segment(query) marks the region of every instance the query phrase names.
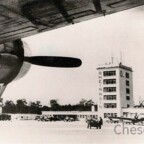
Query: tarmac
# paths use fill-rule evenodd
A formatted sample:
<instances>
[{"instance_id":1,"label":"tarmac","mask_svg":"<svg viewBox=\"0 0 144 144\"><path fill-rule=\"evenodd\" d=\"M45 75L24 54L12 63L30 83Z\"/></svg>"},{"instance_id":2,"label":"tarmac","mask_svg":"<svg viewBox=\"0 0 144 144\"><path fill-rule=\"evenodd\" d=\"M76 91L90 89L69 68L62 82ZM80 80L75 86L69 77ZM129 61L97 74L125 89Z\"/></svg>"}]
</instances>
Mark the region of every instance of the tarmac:
<instances>
[{"instance_id":1,"label":"tarmac","mask_svg":"<svg viewBox=\"0 0 144 144\"><path fill-rule=\"evenodd\" d=\"M123 126L122 124L104 124L100 130L95 128L89 129L87 129L87 123L78 121L79 122L40 122L32 120L27 120L23 121L16 120L18 121L0 121L0 143L5 144L113 144L117 143L120 144L137 143L141 144L143 143L144 131L140 132L139 130L143 130L144 126L130 125Z\"/></svg>"}]
</instances>

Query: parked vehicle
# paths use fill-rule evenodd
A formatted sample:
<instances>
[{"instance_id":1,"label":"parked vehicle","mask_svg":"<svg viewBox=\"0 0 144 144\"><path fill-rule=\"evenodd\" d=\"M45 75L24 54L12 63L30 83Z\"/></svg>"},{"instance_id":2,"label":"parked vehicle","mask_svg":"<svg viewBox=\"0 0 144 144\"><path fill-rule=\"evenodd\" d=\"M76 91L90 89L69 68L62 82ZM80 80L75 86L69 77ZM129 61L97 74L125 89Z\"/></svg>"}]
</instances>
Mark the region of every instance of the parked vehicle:
<instances>
[{"instance_id":1,"label":"parked vehicle","mask_svg":"<svg viewBox=\"0 0 144 144\"><path fill-rule=\"evenodd\" d=\"M77 121L77 118L75 117L68 117L68 116L63 120L66 122L72 122Z\"/></svg>"},{"instance_id":2,"label":"parked vehicle","mask_svg":"<svg viewBox=\"0 0 144 144\"><path fill-rule=\"evenodd\" d=\"M49 117L45 116L36 116L35 120L40 121L50 121Z\"/></svg>"},{"instance_id":3,"label":"parked vehicle","mask_svg":"<svg viewBox=\"0 0 144 144\"><path fill-rule=\"evenodd\" d=\"M5 114L0 114L0 121L12 120L11 119L11 115Z\"/></svg>"},{"instance_id":4,"label":"parked vehicle","mask_svg":"<svg viewBox=\"0 0 144 144\"><path fill-rule=\"evenodd\" d=\"M49 117L50 121L61 121L62 119L58 117L52 116L54 117Z\"/></svg>"}]
</instances>

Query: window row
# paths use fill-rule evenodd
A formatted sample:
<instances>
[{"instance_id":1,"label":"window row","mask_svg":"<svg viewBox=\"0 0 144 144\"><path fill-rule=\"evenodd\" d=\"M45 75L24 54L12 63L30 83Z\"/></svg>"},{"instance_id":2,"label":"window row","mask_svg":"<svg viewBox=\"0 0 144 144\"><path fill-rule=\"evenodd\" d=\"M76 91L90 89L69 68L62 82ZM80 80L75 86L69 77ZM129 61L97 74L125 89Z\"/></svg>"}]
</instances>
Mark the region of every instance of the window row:
<instances>
[{"instance_id":1,"label":"window row","mask_svg":"<svg viewBox=\"0 0 144 144\"><path fill-rule=\"evenodd\" d=\"M105 85L110 84L116 84L116 79L104 79L103 82L103 84L107 84ZM130 86L130 83L127 79L126 82L126 86ZM101 81L98 82L101 83Z\"/></svg>"},{"instance_id":2,"label":"window row","mask_svg":"<svg viewBox=\"0 0 144 144\"><path fill-rule=\"evenodd\" d=\"M103 74L103 76L115 76L116 75L116 71L104 71ZM127 72L126 71L125 76L126 78L130 78L130 74Z\"/></svg>"},{"instance_id":3,"label":"window row","mask_svg":"<svg viewBox=\"0 0 144 144\"><path fill-rule=\"evenodd\" d=\"M116 84L116 79L104 79L103 82L103 84Z\"/></svg>"},{"instance_id":4,"label":"window row","mask_svg":"<svg viewBox=\"0 0 144 144\"><path fill-rule=\"evenodd\" d=\"M104 87L103 90L103 92L116 92L116 87Z\"/></svg>"},{"instance_id":5,"label":"window row","mask_svg":"<svg viewBox=\"0 0 144 144\"><path fill-rule=\"evenodd\" d=\"M117 113L104 113L104 118L111 117L117 117Z\"/></svg>"},{"instance_id":6,"label":"window row","mask_svg":"<svg viewBox=\"0 0 144 144\"><path fill-rule=\"evenodd\" d=\"M95 115L78 115L78 118L86 118L90 117L93 118L97 118L99 116Z\"/></svg>"},{"instance_id":7,"label":"window row","mask_svg":"<svg viewBox=\"0 0 144 144\"><path fill-rule=\"evenodd\" d=\"M116 100L116 95L104 95L104 100Z\"/></svg>"},{"instance_id":8,"label":"window row","mask_svg":"<svg viewBox=\"0 0 144 144\"><path fill-rule=\"evenodd\" d=\"M104 95L103 99L106 100L116 100L116 95ZM130 100L130 96L126 96L126 100Z\"/></svg>"},{"instance_id":9,"label":"window row","mask_svg":"<svg viewBox=\"0 0 144 144\"><path fill-rule=\"evenodd\" d=\"M116 87L104 87L103 90L103 92L116 92ZM130 89L128 88L126 88L126 94L130 94Z\"/></svg>"},{"instance_id":10,"label":"window row","mask_svg":"<svg viewBox=\"0 0 144 144\"><path fill-rule=\"evenodd\" d=\"M115 103L104 103L104 108L116 108L117 106L117 104Z\"/></svg>"},{"instance_id":11,"label":"window row","mask_svg":"<svg viewBox=\"0 0 144 144\"><path fill-rule=\"evenodd\" d=\"M103 76L115 76L116 75L116 71L104 71L103 74Z\"/></svg>"}]
</instances>

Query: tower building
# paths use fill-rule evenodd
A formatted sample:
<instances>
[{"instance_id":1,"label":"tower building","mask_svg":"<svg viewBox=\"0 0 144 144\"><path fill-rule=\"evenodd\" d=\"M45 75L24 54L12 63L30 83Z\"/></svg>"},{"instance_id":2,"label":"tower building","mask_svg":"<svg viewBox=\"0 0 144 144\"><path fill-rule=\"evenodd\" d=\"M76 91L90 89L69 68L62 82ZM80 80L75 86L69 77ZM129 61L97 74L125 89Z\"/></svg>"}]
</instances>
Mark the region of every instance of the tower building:
<instances>
[{"instance_id":1,"label":"tower building","mask_svg":"<svg viewBox=\"0 0 144 144\"><path fill-rule=\"evenodd\" d=\"M109 116L121 116L122 108L126 108L133 107L133 73L132 68L126 66L121 63L117 64L110 63L112 64L106 64L97 68L98 72L99 93L98 94L98 111L99 115L103 118L107 118Z\"/></svg>"}]
</instances>

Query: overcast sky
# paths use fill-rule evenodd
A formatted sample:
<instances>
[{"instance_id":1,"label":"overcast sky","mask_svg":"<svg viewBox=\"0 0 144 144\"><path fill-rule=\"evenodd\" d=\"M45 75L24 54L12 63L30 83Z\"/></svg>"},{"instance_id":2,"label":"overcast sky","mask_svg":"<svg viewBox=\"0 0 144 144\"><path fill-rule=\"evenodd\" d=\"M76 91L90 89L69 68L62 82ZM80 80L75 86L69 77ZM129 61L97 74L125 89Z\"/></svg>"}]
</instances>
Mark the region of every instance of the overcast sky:
<instances>
[{"instance_id":1,"label":"overcast sky","mask_svg":"<svg viewBox=\"0 0 144 144\"><path fill-rule=\"evenodd\" d=\"M133 74L134 88L134 98L137 102L140 96L144 100L144 6L132 9L107 16L98 18L95 19L50 31L40 34L23 39L29 46L33 55L65 56L70 56L80 58L83 62L81 67L73 69L56 68L52 68L37 66L32 65L28 73L22 79L13 82L9 84L6 90L3 95L4 100L15 100L19 99L24 98L28 101L32 100L33 101L40 100L44 104L49 104L49 99L57 99L60 104L74 104L79 102L83 98L88 100L92 99L96 102L98 94L97 87L98 89L98 74L96 69L99 64L103 64L111 61L111 57L113 54L115 61L120 62L120 54L122 51L123 57L123 64L132 67L134 72Z\"/></svg>"}]
</instances>

